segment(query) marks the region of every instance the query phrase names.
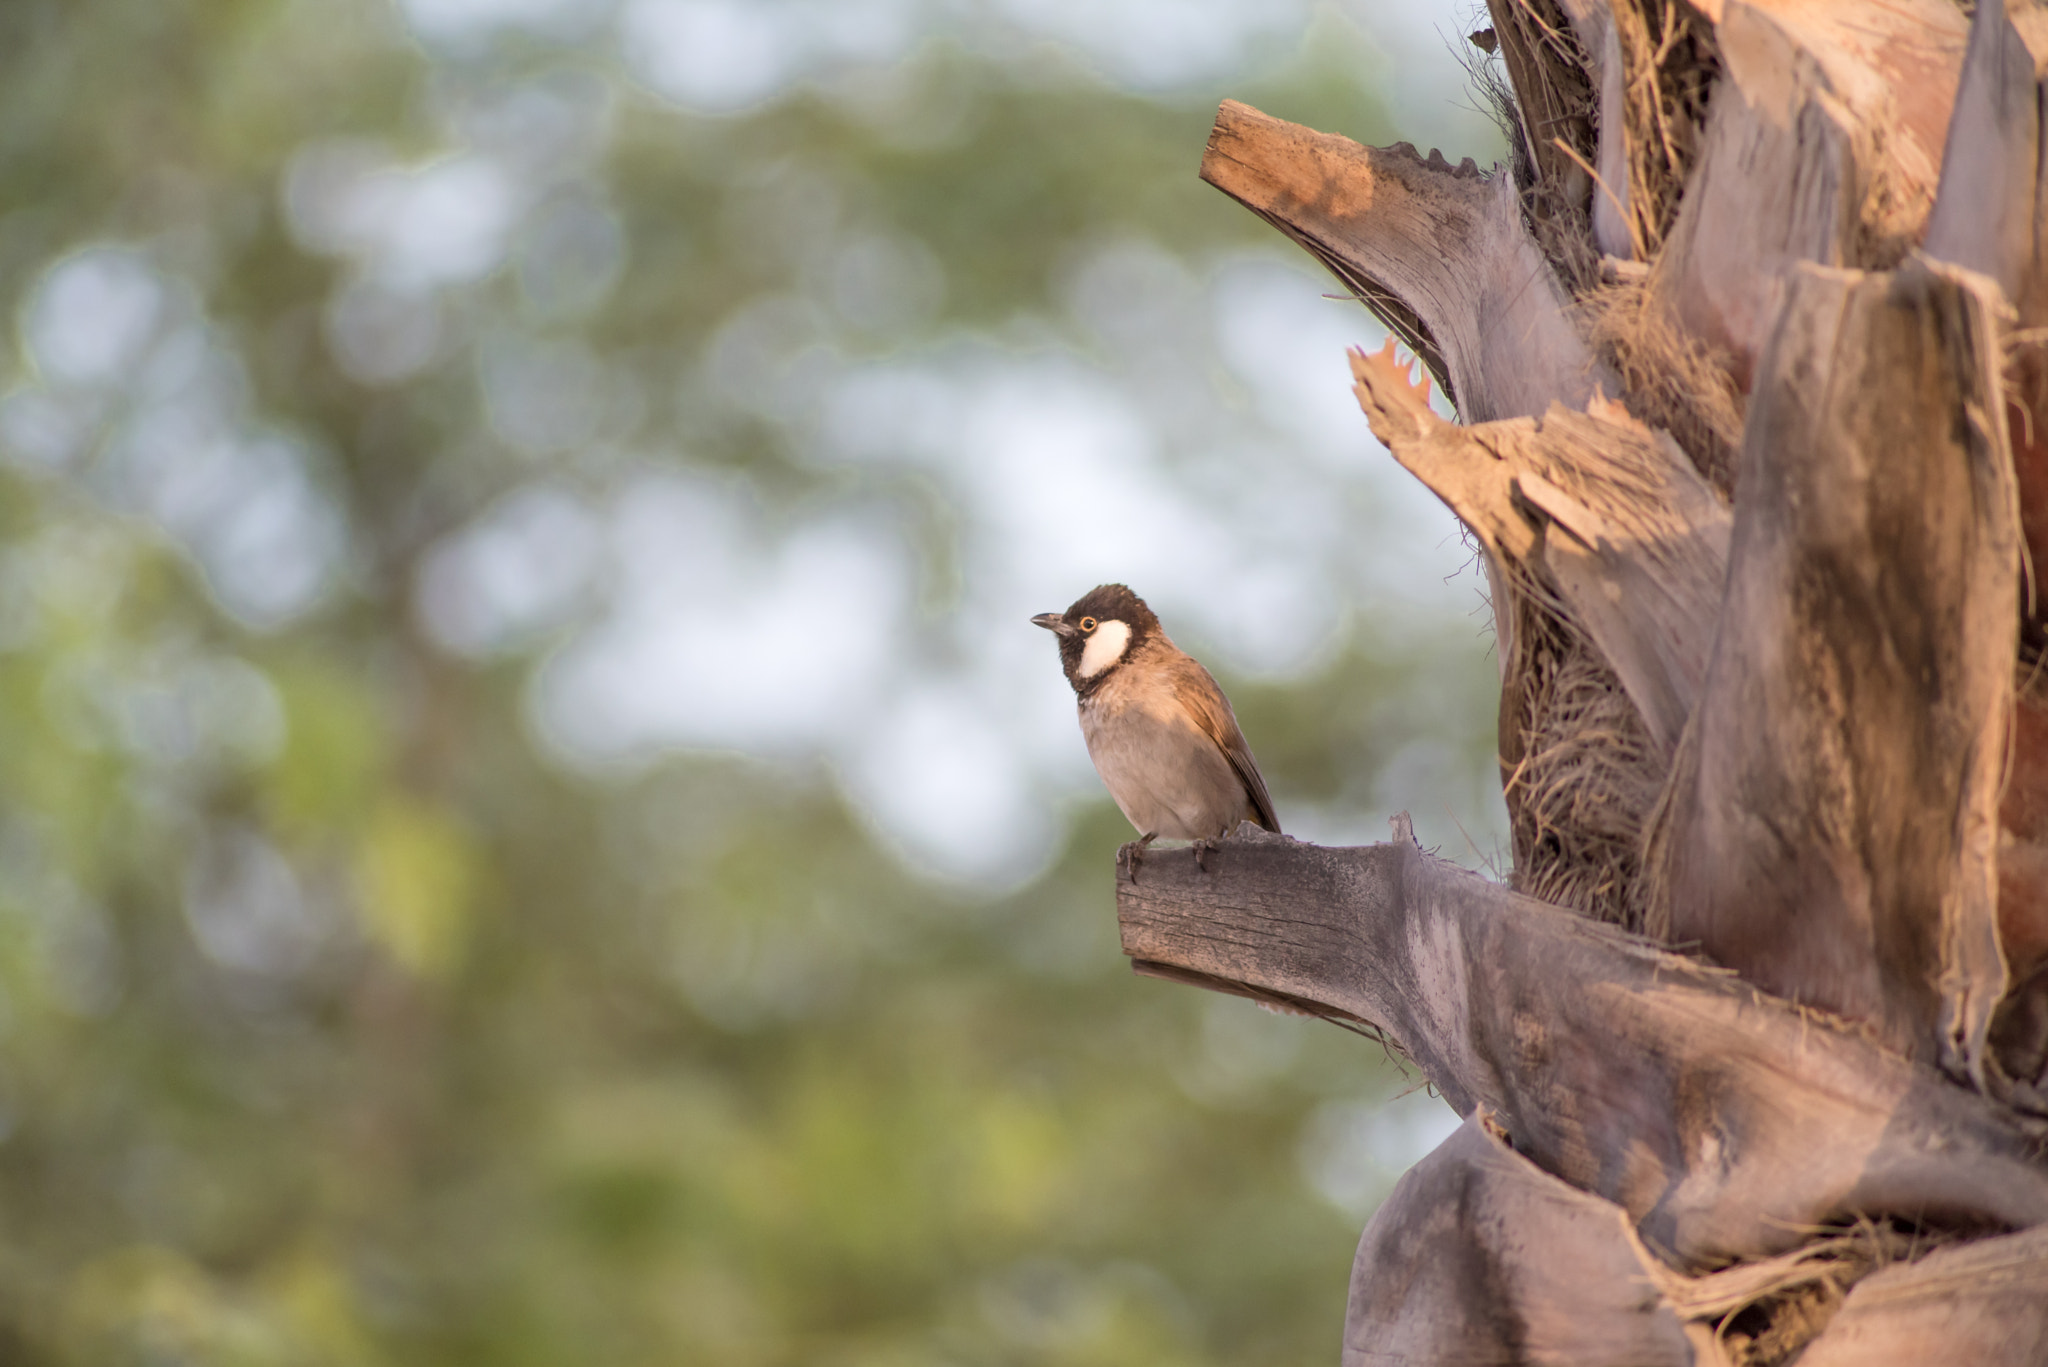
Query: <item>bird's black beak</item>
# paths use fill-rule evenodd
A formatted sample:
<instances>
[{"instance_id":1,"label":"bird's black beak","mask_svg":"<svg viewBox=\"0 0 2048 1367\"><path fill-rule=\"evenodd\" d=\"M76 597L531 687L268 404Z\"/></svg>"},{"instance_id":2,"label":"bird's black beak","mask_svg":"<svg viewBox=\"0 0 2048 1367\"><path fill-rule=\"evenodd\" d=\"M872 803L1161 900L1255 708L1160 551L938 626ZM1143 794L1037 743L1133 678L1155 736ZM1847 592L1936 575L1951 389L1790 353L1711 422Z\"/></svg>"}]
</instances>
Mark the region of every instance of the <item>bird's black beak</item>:
<instances>
[{"instance_id":1,"label":"bird's black beak","mask_svg":"<svg viewBox=\"0 0 2048 1367\"><path fill-rule=\"evenodd\" d=\"M1063 638L1077 634L1077 629L1068 623L1060 613L1049 612L1036 615L1030 619L1036 625L1055 632Z\"/></svg>"}]
</instances>

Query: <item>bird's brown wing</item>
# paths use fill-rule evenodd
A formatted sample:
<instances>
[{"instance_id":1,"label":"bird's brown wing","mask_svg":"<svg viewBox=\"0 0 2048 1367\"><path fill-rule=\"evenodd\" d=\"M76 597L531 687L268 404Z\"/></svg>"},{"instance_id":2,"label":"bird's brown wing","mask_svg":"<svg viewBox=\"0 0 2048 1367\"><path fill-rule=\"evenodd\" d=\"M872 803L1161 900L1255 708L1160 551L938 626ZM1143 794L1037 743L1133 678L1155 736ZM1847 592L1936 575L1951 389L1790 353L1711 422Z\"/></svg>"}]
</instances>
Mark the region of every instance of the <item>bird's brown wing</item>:
<instances>
[{"instance_id":1,"label":"bird's brown wing","mask_svg":"<svg viewBox=\"0 0 2048 1367\"><path fill-rule=\"evenodd\" d=\"M1277 834L1281 829L1261 773L1236 721L1229 702L1208 671L1194 659L1183 655L1174 673L1175 695L1188 714L1221 750L1242 783L1254 809L1256 823Z\"/></svg>"}]
</instances>

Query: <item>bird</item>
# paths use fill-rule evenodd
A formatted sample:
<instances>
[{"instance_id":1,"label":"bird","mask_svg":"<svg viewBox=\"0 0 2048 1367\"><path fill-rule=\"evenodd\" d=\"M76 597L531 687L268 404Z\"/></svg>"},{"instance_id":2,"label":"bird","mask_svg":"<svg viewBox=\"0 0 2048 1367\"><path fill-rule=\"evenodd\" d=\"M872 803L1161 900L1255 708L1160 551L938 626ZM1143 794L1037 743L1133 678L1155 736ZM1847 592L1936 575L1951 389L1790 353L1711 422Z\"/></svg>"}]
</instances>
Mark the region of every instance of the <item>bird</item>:
<instances>
[{"instance_id":1,"label":"bird","mask_svg":"<svg viewBox=\"0 0 2048 1367\"><path fill-rule=\"evenodd\" d=\"M1091 760L1113 799L1141 836L1133 853L1133 868L1153 841L1162 838L1195 841L1198 865L1215 842L1247 819L1276 834L1281 830L1265 783L1225 694L1205 667L1176 647L1146 603L1124 584L1103 584L1088 592L1063 613L1045 612L1029 620L1056 634L1063 670L1076 695L1080 725Z\"/></svg>"}]
</instances>

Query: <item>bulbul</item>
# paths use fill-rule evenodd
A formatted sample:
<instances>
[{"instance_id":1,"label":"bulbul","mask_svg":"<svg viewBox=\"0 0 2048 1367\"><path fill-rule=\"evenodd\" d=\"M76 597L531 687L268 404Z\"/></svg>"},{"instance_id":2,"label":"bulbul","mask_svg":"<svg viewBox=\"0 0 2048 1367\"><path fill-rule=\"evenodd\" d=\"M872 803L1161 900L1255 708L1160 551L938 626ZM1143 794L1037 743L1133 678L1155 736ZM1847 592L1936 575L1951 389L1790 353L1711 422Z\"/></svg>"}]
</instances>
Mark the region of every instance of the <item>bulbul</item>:
<instances>
[{"instance_id":1,"label":"bulbul","mask_svg":"<svg viewBox=\"0 0 2048 1367\"><path fill-rule=\"evenodd\" d=\"M1122 583L1098 586L1062 613L1043 613L1030 620L1057 634L1063 671L1077 696L1081 728L1092 762L1118 806L1140 833L1140 849L1159 838L1186 839L1206 843L1229 833L1244 819L1277 833L1280 829L1267 789L1227 699L1207 669L1175 646L1145 603Z\"/></svg>"}]
</instances>

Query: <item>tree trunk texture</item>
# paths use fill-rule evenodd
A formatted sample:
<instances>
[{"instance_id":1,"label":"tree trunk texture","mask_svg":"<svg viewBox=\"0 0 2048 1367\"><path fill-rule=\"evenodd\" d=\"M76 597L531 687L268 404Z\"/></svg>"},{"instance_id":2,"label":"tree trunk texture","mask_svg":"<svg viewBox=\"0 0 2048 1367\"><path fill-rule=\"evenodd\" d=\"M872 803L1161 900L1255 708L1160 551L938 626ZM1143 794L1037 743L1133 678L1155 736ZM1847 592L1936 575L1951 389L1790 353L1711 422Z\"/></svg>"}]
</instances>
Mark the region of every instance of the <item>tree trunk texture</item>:
<instances>
[{"instance_id":1,"label":"tree trunk texture","mask_svg":"<svg viewBox=\"0 0 2048 1367\"><path fill-rule=\"evenodd\" d=\"M1354 354L1355 393L1375 435L1458 515L1483 549L1501 650L1500 761L1515 850L1511 888L1459 871L1417 850L1401 819L1393 844L1333 851L1266 836L1230 840L1207 862L1160 851L1118 877L1124 945L1141 970L1316 1013L1381 1037L1423 1071L1467 1123L1401 1181L1365 1232L1354 1269L1343 1359L1349 1364L2048 1362L2048 629L2034 570L2048 555L2048 8L1938 0L1491 0L1494 84L1514 161L1493 171L1307 130L1226 101L1201 173L1320 259L1422 363ZM1451 423L1428 406L1431 380L1457 410Z\"/></svg>"}]
</instances>

